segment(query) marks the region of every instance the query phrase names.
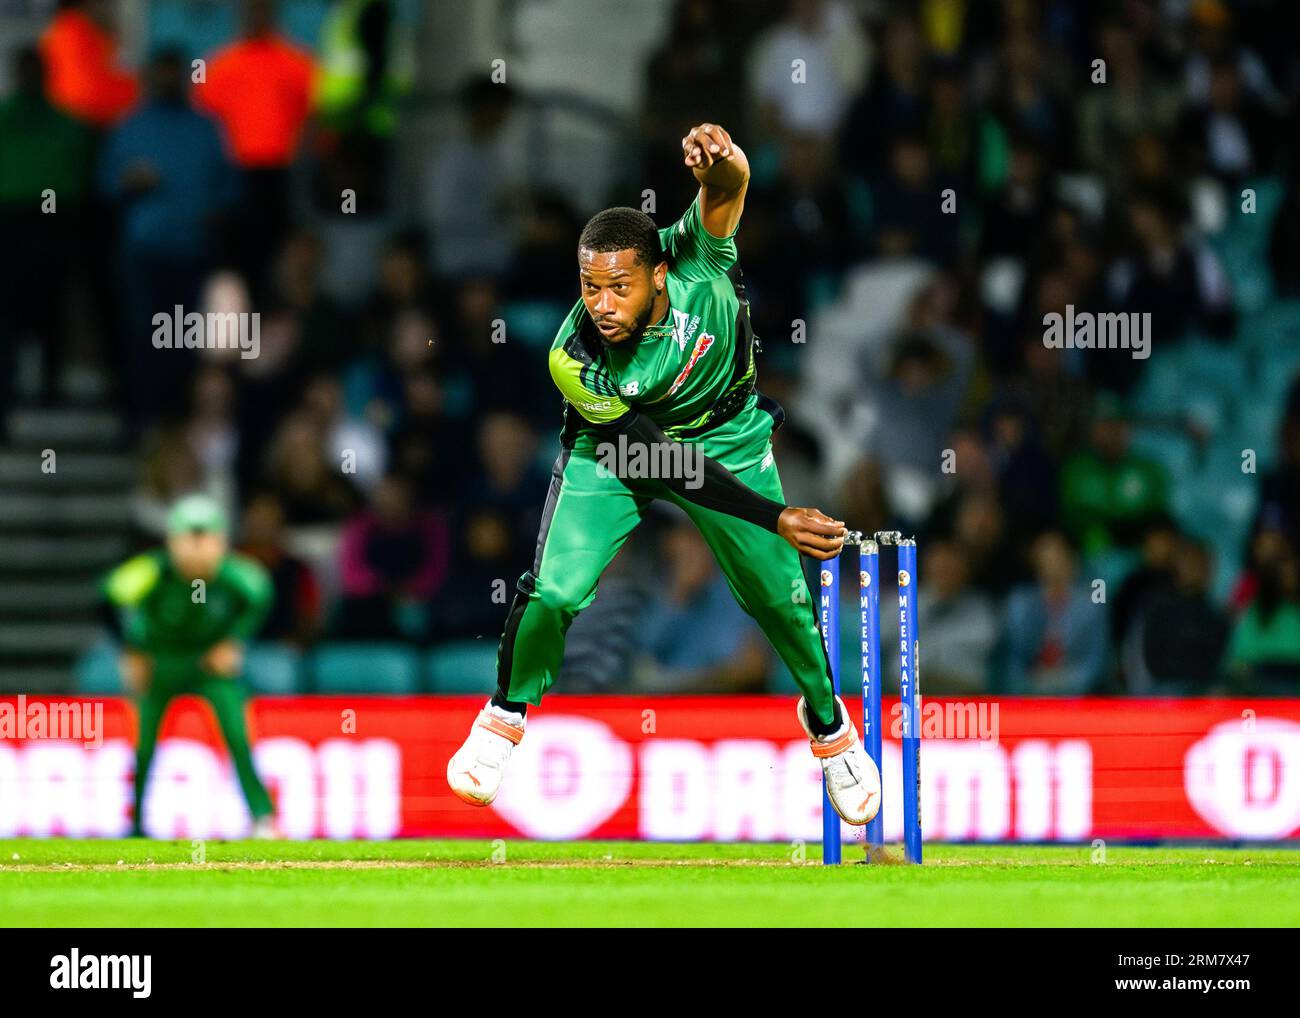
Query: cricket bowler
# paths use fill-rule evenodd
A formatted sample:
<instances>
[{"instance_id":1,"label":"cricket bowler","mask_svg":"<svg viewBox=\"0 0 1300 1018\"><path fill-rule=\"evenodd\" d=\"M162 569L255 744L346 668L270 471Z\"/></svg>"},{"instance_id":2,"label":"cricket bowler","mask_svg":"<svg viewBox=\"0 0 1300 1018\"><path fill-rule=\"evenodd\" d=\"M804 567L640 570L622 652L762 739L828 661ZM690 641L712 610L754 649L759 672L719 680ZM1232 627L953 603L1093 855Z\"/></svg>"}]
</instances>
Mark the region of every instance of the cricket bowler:
<instances>
[{"instance_id":1,"label":"cricket bowler","mask_svg":"<svg viewBox=\"0 0 1300 1018\"><path fill-rule=\"evenodd\" d=\"M272 605L273 585L262 565L228 550L228 521L215 500L195 494L177 501L167 516L167 548L141 554L116 567L106 578L102 587L109 622L124 646L119 665L126 687L139 698L139 726L134 792L133 836L143 836L145 792L159 729L171 699L184 693L202 696L211 704L228 747L253 821L253 836L263 838L277 837L272 802L254 768L244 714L245 694L241 681L245 643L256 634Z\"/></svg>"},{"instance_id":2,"label":"cricket bowler","mask_svg":"<svg viewBox=\"0 0 1300 1018\"><path fill-rule=\"evenodd\" d=\"M466 743L448 761L448 783L468 804L490 805L501 787L511 751L524 737L527 707L539 705L560 669L566 633L577 614L593 601L599 577L655 498L680 506L702 533L741 608L754 618L802 690L796 715L821 763L833 808L850 824L865 825L880 807L880 778L841 699L834 695L829 666L799 553L823 560L839 554L847 530L817 509L786 506L770 442L785 415L779 405L756 390L755 340L734 245L750 175L746 156L721 126L706 123L693 128L682 140L684 162L701 185L695 201L674 225L660 230L646 214L630 208L607 208L588 221L577 243L581 297L561 326L549 354L550 373L565 402L560 454L555 462L532 567L520 579L499 646L497 690L472 724ZM623 464L698 464L699 470L669 469L654 477Z\"/></svg>"}]
</instances>

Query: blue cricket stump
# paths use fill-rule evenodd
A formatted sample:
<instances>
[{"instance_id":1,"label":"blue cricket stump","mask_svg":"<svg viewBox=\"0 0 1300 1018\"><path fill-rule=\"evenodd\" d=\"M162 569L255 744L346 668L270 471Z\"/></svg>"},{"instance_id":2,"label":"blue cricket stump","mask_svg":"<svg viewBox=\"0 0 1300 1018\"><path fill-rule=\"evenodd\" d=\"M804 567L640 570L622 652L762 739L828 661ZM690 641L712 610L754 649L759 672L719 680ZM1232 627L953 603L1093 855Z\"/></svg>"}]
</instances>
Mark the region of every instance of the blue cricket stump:
<instances>
[{"instance_id":1,"label":"blue cricket stump","mask_svg":"<svg viewBox=\"0 0 1300 1018\"><path fill-rule=\"evenodd\" d=\"M874 539L865 539L859 546L859 599L860 621L861 681L863 704L863 725L862 738L866 750L879 772L883 773L882 750L879 601L879 546ZM883 803L882 809L866 827L867 859L883 845Z\"/></svg>"},{"instance_id":2,"label":"blue cricket stump","mask_svg":"<svg viewBox=\"0 0 1300 1018\"><path fill-rule=\"evenodd\" d=\"M920 764L919 757L921 714L921 701L918 670L919 646L919 628L917 622L917 559L915 539L903 539L898 544L900 690L904 804L904 845L907 861L919 864L922 860L922 842L920 820Z\"/></svg>"},{"instance_id":3,"label":"blue cricket stump","mask_svg":"<svg viewBox=\"0 0 1300 1018\"><path fill-rule=\"evenodd\" d=\"M839 610L840 564L838 557L821 562L819 576L820 608L820 622L824 645L830 666L833 690L836 695L840 694L839 661ZM840 819L831 802L828 789L824 777L822 811L823 824L822 841L823 865L840 864L842 851Z\"/></svg>"}]
</instances>

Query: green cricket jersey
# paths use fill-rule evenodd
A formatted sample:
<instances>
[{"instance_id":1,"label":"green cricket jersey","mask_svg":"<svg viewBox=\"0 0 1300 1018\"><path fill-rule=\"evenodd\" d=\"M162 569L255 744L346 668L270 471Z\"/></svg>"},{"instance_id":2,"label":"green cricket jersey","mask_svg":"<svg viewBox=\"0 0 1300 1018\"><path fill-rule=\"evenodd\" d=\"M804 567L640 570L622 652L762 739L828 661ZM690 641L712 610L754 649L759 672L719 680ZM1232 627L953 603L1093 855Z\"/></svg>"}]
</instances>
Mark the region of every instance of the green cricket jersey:
<instances>
[{"instance_id":1,"label":"green cricket jersey","mask_svg":"<svg viewBox=\"0 0 1300 1018\"><path fill-rule=\"evenodd\" d=\"M550 372L565 400L564 445L585 450L595 446L596 426L612 424L634 412L648 416L670 439L700 443L704 454L735 473L763 461L780 407L755 392L754 336L738 268L734 235L721 239L711 236L703 226L698 197L676 224L658 231L668 264L667 289L671 309L661 322L648 326L638 341L607 345L579 299L561 327L550 351Z\"/></svg>"},{"instance_id":2,"label":"green cricket jersey","mask_svg":"<svg viewBox=\"0 0 1300 1018\"><path fill-rule=\"evenodd\" d=\"M249 640L255 635L271 608L274 591L269 575L257 561L232 553L226 555L213 578L206 583L205 602L194 603L192 583L173 571L167 552L161 549L135 556L111 571L101 586L108 603L119 612L124 644L151 653L201 652L224 639Z\"/></svg>"},{"instance_id":3,"label":"green cricket jersey","mask_svg":"<svg viewBox=\"0 0 1300 1018\"><path fill-rule=\"evenodd\" d=\"M607 345L580 300L568 315L550 350L550 371L565 400L565 427L547 498L533 566L521 576L499 647L496 705L518 712L538 703L559 677L571 622L594 600L601 576L655 499L677 505L701 532L742 609L754 618L794 677L821 734L839 727L829 668L798 551L780 531L787 508L770 440L783 415L779 406L755 390L754 338L732 238L713 238L703 227L698 198L677 223L659 233L667 265L668 313L633 342ZM665 451L673 455L666 470L641 471L640 464L660 462L637 454ZM603 452L612 445L628 454L616 453L612 470ZM687 453L697 470L686 470Z\"/></svg>"}]
</instances>

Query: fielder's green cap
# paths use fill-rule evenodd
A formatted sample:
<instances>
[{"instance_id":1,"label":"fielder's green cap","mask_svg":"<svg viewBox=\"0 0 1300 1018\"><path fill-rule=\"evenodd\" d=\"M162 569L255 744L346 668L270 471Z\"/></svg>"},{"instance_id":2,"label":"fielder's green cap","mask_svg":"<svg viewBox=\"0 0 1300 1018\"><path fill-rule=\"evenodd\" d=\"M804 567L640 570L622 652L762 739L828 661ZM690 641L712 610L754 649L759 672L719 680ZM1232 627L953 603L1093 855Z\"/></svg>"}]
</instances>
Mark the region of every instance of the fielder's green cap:
<instances>
[{"instance_id":1,"label":"fielder's green cap","mask_svg":"<svg viewBox=\"0 0 1300 1018\"><path fill-rule=\"evenodd\" d=\"M184 497L175 503L167 515L167 530L168 534L198 531L203 532L226 533L228 529L226 515L216 500L206 495L197 494Z\"/></svg>"}]
</instances>

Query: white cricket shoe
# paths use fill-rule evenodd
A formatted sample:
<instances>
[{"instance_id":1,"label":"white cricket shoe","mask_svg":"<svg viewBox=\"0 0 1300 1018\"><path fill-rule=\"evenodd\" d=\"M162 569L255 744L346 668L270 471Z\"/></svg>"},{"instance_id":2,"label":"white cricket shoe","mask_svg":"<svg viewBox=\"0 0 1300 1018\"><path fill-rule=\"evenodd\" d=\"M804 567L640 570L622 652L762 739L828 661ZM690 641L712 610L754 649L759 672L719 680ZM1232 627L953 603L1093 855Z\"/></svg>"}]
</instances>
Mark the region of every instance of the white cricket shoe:
<instances>
[{"instance_id":1,"label":"white cricket shoe","mask_svg":"<svg viewBox=\"0 0 1300 1018\"><path fill-rule=\"evenodd\" d=\"M478 806L488 806L497 796L505 775L506 765L513 749L524 737L525 718L521 715L496 707L489 702L476 719L464 744L448 761L447 779L451 790L465 802Z\"/></svg>"},{"instance_id":2,"label":"white cricket shoe","mask_svg":"<svg viewBox=\"0 0 1300 1018\"><path fill-rule=\"evenodd\" d=\"M806 700L801 697L797 708L798 720L809 737L813 755L820 760L830 799L836 811L845 822L857 826L865 825L877 815L881 804L881 781L879 771L861 743L856 729L842 700L837 696L842 724L839 730L826 736L814 736L808 724Z\"/></svg>"}]
</instances>

